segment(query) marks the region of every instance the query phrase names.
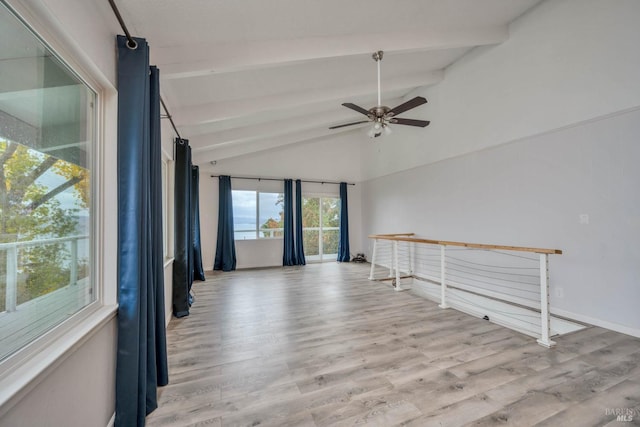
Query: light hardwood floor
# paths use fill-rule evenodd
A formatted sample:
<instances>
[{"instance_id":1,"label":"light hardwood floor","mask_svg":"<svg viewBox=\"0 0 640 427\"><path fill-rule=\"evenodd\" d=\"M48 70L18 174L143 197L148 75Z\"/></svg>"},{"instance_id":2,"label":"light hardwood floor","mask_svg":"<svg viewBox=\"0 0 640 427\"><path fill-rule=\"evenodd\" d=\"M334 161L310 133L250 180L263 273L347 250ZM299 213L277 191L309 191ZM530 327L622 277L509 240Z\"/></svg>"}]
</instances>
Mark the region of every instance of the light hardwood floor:
<instances>
[{"instance_id":1,"label":"light hardwood floor","mask_svg":"<svg viewBox=\"0 0 640 427\"><path fill-rule=\"evenodd\" d=\"M188 318L171 320L168 330L170 384L160 390L159 408L146 419L149 426L307 426L396 425L419 426L494 425L543 426L640 425L640 339L594 327L557 338L557 347L549 350L535 344L535 339L451 309L442 310L434 303L407 292L394 292L388 285L367 281L368 265L328 263L299 267L207 273L208 281L194 283L195 303ZM616 416L607 412L626 407L634 412L630 423L616 421Z\"/></svg>"}]
</instances>

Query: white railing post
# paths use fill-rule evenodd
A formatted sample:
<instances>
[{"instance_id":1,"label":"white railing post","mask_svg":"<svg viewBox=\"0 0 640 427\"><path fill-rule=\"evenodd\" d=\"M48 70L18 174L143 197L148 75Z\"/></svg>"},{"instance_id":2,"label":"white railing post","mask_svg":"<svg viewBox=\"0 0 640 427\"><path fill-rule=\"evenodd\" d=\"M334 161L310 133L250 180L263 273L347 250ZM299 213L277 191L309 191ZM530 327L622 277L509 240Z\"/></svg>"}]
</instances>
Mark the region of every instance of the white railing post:
<instances>
[{"instance_id":1,"label":"white railing post","mask_svg":"<svg viewBox=\"0 0 640 427\"><path fill-rule=\"evenodd\" d=\"M374 273L376 260L377 250L377 239L374 239L373 246L372 256L371 261L371 266L370 271L369 280L374 280Z\"/></svg>"},{"instance_id":2,"label":"white railing post","mask_svg":"<svg viewBox=\"0 0 640 427\"><path fill-rule=\"evenodd\" d=\"M539 254L540 258L540 285L541 319L541 338L536 341L543 346L549 348L555 345L555 342L550 340L550 329L549 288L548 265L548 254Z\"/></svg>"},{"instance_id":3,"label":"white railing post","mask_svg":"<svg viewBox=\"0 0 640 427\"><path fill-rule=\"evenodd\" d=\"M5 310L8 312L12 312L16 310L17 300L17 246L11 246L6 248L6 279L5 302Z\"/></svg>"},{"instance_id":4,"label":"white railing post","mask_svg":"<svg viewBox=\"0 0 640 427\"><path fill-rule=\"evenodd\" d=\"M414 265L415 247L415 243L413 242L408 242L409 248L409 271L408 275L413 276L414 270Z\"/></svg>"},{"instance_id":5,"label":"white railing post","mask_svg":"<svg viewBox=\"0 0 640 427\"><path fill-rule=\"evenodd\" d=\"M78 270L78 238L75 238L70 241L70 253L71 257L70 276L70 285L76 285L78 280L77 276Z\"/></svg>"},{"instance_id":6,"label":"white railing post","mask_svg":"<svg viewBox=\"0 0 640 427\"><path fill-rule=\"evenodd\" d=\"M388 277L390 278L394 277L394 271L393 273L394 263L394 253L395 241L394 241L389 244L391 245L390 252L390 256L389 273Z\"/></svg>"},{"instance_id":7,"label":"white railing post","mask_svg":"<svg viewBox=\"0 0 640 427\"><path fill-rule=\"evenodd\" d=\"M395 285L394 287L396 291L398 291L402 290L401 286L400 285L400 270L399 266L398 247L398 241L394 239L393 244L393 263L392 263L395 269L395 280L394 278Z\"/></svg>"},{"instance_id":8,"label":"white railing post","mask_svg":"<svg viewBox=\"0 0 640 427\"><path fill-rule=\"evenodd\" d=\"M440 279L441 285L441 302L439 307L444 309L449 308L446 301L446 274L445 245L440 245L441 260L441 281Z\"/></svg>"}]
</instances>

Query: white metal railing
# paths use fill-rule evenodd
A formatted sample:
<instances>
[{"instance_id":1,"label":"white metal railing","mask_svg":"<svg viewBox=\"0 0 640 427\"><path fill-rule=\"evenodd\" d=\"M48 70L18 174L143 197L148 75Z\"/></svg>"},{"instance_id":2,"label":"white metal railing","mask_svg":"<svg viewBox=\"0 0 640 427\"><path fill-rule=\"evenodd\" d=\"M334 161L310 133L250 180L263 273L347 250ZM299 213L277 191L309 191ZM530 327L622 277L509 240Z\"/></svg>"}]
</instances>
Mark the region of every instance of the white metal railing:
<instances>
[{"instance_id":1,"label":"white metal railing","mask_svg":"<svg viewBox=\"0 0 640 427\"><path fill-rule=\"evenodd\" d=\"M75 285L78 281L78 242L81 240L86 240L90 237L87 235L72 236L38 240L13 242L7 243L0 243L0 251L6 251L6 265L5 292L4 311L9 312L15 311L17 307L19 276L20 269L18 253L20 249L39 246L44 246L59 243L70 243L70 249L69 272L70 270L69 285Z\"/></svg>"},{"instance_id":2,"label":"white metal railing","mask_svg":"<svg viewBox=\"0 0 640 427\"><path fill-rule=\"evenodd\" d=\"M438 301L441 308L451 307L486 318L489 313L495 322L538 338L538 343L548 348L555 344L551 339L551 317L549 307L549 254L562 254L561 250L467 243L416 238L411 232L404 234L380 235L368 236L374 240L369 280L390 280L396 291L404 290L402 281L418 284L430 298Z\"/></svg>"},{"instance_id":3,"label":"white metal railing","mask_svg":"<svg viewBox=\"0 0 640 427\"><path fill-rule=\"evenodd\" d=\"M260 228L256 230L254 227L250 229L238 229L234 230L234 233L251 233L259 237L256 238L270 238L281 237L284 230L283 228ZM305 227L302 232L307 231L338 231L340 227Z\"/></svg>"},{"instance_id":4,"label":"white metal railing","mask_svg":"<svg viewBox=\"0 0 640 427\"><path fill-rule=\"evenodd\" d=\"M283 235L284 229L282 228L262 228L258 230L258 233L261 234L260 238L269 238L282 237Z\"/></svg>"},{"instance_id":5,"label":"white metal railing","mask_svg":"<svg viewBox=\"0 0 640 427\"><path fill-rule=\"evenodd\" d=\"M234 233L250 233L254 236L250 237L245 237L241 239L236 238L235 240L252 240L266 238L271 238L282 237L283 228L262 228L258 229L253 228L249 229L238 229L234 230ZM277 235L278 232L281 235Z\"/></svg>"}]
</instances>

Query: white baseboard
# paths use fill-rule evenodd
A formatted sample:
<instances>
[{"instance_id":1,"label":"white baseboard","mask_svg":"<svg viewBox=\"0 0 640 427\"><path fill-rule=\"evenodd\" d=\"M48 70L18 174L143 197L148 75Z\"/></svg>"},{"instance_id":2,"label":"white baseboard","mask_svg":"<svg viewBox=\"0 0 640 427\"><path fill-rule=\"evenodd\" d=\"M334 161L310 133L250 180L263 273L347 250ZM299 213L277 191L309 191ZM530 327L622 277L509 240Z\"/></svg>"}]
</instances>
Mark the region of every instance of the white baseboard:
<instances>
[{"instance_id":1,"label":"white baseboard","mask_svg":"<svg viewBox=\"0 0 640 427\"><path fill-rule=\"evenodd\" d=\"M640 338L640 329L630 327L611 322L610 322L595 318L552 307L550 311L554 314L578 321L586 323L625 334L638 338Z\"/></svg>"}]
</instances>

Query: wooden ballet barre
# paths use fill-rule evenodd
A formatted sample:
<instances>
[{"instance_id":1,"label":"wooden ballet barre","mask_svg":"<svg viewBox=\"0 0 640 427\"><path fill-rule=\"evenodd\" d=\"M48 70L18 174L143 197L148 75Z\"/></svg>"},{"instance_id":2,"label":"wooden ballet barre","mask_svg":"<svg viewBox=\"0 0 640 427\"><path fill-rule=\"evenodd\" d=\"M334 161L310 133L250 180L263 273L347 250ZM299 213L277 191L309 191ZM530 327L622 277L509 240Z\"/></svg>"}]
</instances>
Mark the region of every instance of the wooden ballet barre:
<instances>
[{"instance_id":1,"label":"wooden ballet barre","mask_svg":"<svg viewBox=\"0 0 640 427\"><path fill-rule=\"evenodd\" d=\"M504 250L536 253L543 254L562 254L562 250L558 249L537 248L499 245L462 242L447 241L409 237L415 235L412 233L405 233L403 234L383 234L369 235L369 238L373 239L397 241L401 241L439 245L450 246L457 246L471 248L494 250Z\"/></svg>"}]
</instances>

